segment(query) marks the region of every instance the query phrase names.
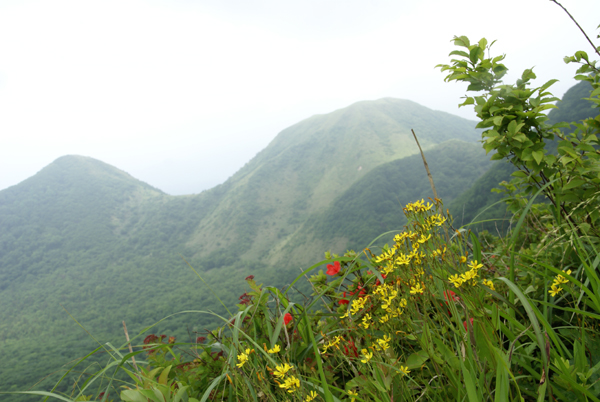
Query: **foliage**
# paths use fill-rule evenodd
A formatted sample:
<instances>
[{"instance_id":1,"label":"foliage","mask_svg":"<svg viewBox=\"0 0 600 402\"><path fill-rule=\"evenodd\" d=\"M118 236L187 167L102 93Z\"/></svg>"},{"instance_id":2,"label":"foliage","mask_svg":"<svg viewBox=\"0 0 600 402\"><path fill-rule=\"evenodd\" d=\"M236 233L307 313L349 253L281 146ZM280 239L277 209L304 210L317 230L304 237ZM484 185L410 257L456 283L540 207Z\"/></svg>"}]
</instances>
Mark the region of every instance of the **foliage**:
<instances>
[{"instance_id":1,"label":"foliage","mask_svg":"<svg viewBox=\"0 0 600 402\"><path fill-rule=\"evenodd\" d=\"M597 135L600 130L600 119L588 119L577 125L573 134L564 135L557 128L569 125L559 124L551 126L544 125L548 117L542 112L555 106L550 103L557 100L546 90L557 80L551 80L540 87L530 88L530 81L536 77L531 69L525 70L515 85L502 84L501 79L508 70L501 62L505 56L488 57L490 46L485 38L472 45L467 37L455 37L454 44L466 50L457 50L450 53L461 58L452 60L452 65L439 65L443 71L449 71L446 81L456 80L469 83L468 91L484 91L481 95L467 96L461 105L475 105L475 110L481 121L477 127L486 129L483 134L486 152L494 151L492 159L508 159L517 169L507 191L523 191L526 196L540 190L554 206L556 211L566 223L582 234L592 231L597 238L600 213L596 207L600 188L599 164L600 156L596 148L599 144ZM600 106L600 80L595 62L590 62L586 53L579 51L575 56L565 58L566 63L575 62L583 64L578 70L577 79L589 81L593 89L590 100ZM553 140L556 135L562 140L558 146L558 155L547 154L545 148L547 140ZM513 213L522 206L516 198L512 204Z\"/></svg>"}]
</instances>

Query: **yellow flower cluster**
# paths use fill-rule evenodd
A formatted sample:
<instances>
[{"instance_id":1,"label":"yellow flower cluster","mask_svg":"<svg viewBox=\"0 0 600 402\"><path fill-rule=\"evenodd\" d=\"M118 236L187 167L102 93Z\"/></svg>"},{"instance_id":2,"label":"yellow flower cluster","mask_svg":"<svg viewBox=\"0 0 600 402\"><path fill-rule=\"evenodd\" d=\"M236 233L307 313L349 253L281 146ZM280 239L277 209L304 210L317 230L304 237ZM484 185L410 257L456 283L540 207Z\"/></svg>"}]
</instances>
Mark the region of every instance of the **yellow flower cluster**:
<instances>
[{"instance_id":1,"label":"yellow flower cluster","mask_svg":"<svg viewBox=\"0 0 600 402\"><path fill-rule=\"evenodd\" d=\"M355 299L352 302L350 311L352 315L354 315L358 314L358 312L364 308L366 303L368 299L368 297L363 297ZM344 318L348 316L348 312L346 312L346 314L339 318Z\"/></svg>"},{"instance_id":2,"label":"yellow flower cluster","mask_svg":"<svg viewBox=\"0 0 600 402\"><path fill-rule=\"evenodd\" d=\"M425 206L424 198L420 201L415 201L417 202L407 204L405 208L404 209L405 212L412 212L419 213L429 211L433 206L434 205L428 202Z\"/></svg>"},{"instance_id":3,"label":"yellow flower cluster","mask_svg":"<svg viewBox=\"0 0 600 402\"><path fill-rule=\"evenodd\" d=\"M549 292L551 296L555 296L563 290L560 286L561 284L565 284L569 282L569 280L565 277L561 275L556 275L554 279L553 283ZM572 271L570 270L566 270L568 271L562 271L564 272L568 275L570 275Z\"/></svg>"},{"instance_id":4,"label":"yellow flower cluster","mask_svg":"<svg viewBox=\"0 0 600 402\"><path fill-rule=\"evenodd\" d=\"M287 363L282 364L284 365L277 365L273 373L278 379L284 381L281 383L279 383L279 387L285 389L288 393L292 393L300 388L300 382L298 378L294 376L290 376L286 377L287 373L292 369L292 366Z\"/></svg>"},{"instance_id":5,"label":"yellow flower cluster","mask_svg":"<svg viewBox=\"0 0 600 402\"><path fill-rule=\"evenodd\" d=\"M273 354L278 353L281 349L279 345L277 344L271 349L270 349L266 351L270 354Z\"/></svg>"},{"instance_id":6,"label":"yellow flower cluster","mask_svg":"<svg viewBox=\"0 0 600 402\"><path fill-rule=\"evenodd\" d=\"M364 364L368 363L372 358L373 356L373 352L370 352L366 349L362 349L361 352L363 355L363 359L361 359L361 362Z\"/></svg>"},{"instance_id":7,"label":"yellow flower cluster","mask_svg":"<svg viewBox=\"0 0 600 402\"><path fill-rule=\"evenodd\" d=\"M391 340L391 336L387 335L384 335L381 339L377 339L376 343L374 346L375 350L380 351L384 351L389 348L389 343Z\"/></svg>"},{"instance_id":8,"label":"yellow flower cluster","mask_svg":"<svg viewBox=\"0 0 600 402\"><path fill-rule=\"evenodd\" d=\"M410 293L413 294L423 294L424 290L424 289L421 285L421 283L416 283L415 285L411 287Z\"/></svg>"},{"instance_id":9,"label":"yellow flower cluster","mask_svg":"<svg viewBox=\"0 0 600 402\"><path fill-rule=\"evenodd\" d=\"M372 292L377 295L378 295L381 301L381 308L387 313L378 319L381 324L390 320L388 319L397 317L403 313L403 309L407 304L407 300L404 298L400 298L398 301L398 306L393 310L392 305L393 300L397 298L398 294L398 290L394 289L393 285L388 283L384 283L378 287Z\"/></svg>"},{"instance_id":10,"label":"yellow flower cluster","mask_svg":"<svg viewBox=\"0 0 600 402\"><path fill-rule=\"evenodd\" d=\"M237 355L238 362L236 365L237 367L242 368L247 361L248 361L250 353L254 352L254 349L253 349L248 348L244 350L246 351L241 353Z\"/></svg>"},{"instance_id":11,"label":"yellow flower cluster","mask_svg":"<svg viewBox=\"0 0 600 402\"><path fill-rule=\"evenodd\" d=\"M474 285L476 284L476 279L478 276L478 270L483 267L483 264L478 263L478 261L474 260L467 265L472 269L460 275L456 274L450 276L449 280L457 289L463 284L469 281L472 281L471 284Z\"/></svg>"},{"instance_id":12,"label":"yellow flower cluster","mask_svg":"<svg viewBox=\"0 0 600 402\"><path fill-rule=\"evenodd\" d=\"M371 315L368 313L366 313L362 320L363 321L361 325L364 329L368 329L371 323Z\"/></svg>"},{"instance_id":13,"label":"yellow flower cluster","mask_svg":"<svg viewBox=\"0 0 600 402\"><path fill-rule=\"evenodd\" d=\"M322 354L326 353L327 349L334 347L340 343L343 339L343 337L341 336L336 336L333 340L327 343L324 343L322 353L321 351Z\"/></svg>"}]
</instances>

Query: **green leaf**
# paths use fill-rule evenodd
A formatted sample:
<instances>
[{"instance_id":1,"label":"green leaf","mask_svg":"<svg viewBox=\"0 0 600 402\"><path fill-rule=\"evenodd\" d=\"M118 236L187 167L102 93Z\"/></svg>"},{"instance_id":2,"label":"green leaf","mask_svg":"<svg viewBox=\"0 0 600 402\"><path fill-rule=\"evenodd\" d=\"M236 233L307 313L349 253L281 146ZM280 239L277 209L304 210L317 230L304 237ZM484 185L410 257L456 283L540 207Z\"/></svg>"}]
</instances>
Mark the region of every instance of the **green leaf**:
<instances>
[{"instance_id":1,"label":"green leaf","mask_svg":"<svg viewBox=\"0 0 600 402\"><path fill-rule=\"evenodd\" d=\"M564 190L567 190L578 187L586 183L586 181L582 179L573 179L561 188Z\"/></svg>"},{"instance_id":2,"label":"green leaf","mask_svg":"<svg viewBox=\"0 0 600 402\"><path fill-rule=\"evenodd\" d=\"M474 48L470 50L469 57L470 61L474 64L478 61L480 54L484 53L483 52L483 50L479 47L474 47Z\"/></svg>"},{"instance_id":3,"label":"green leaf","mask_svg":"<svg viewBox=\"0 0 600 402\"><path fill-rule=\"evenodd\" d=\"M517 122L514 120L513 120L508 124L507 129L507 131L514 136L517 131Z\"/></svg>"},{"instance_id":4,"label":"green leaf","mask_svg":"<svg viewBox=\"0 0 600 402\"><path fill-rule=\"evenodd\" d=\"M535 160L537 164L540 164L544 156L544 152L541 150L537 150L539 151L534 151L533 150L532 155Z\"/></svg>"},{"instance_id":5,"label":"green leaf","mask_svg":"<svg viewBox=\"0 0 600 402\"><path fill-rule=\"evenodd\" d=\"M458 37L455 36L454 40L454 44L457 46L469 47L470 46L470 42L468 38L466 36L462 36Z\"/></svg>"},{"instance_id":6,"label":"green leaf","mask_svg":"<svg viewBox=\"0 0 600 402\"><path fill-rule=\"evenodd\" d=\"M453 55L457 55L462 56L468 58L469 56L469 54L463 51L457 50L455 50L451 52L450 51L449 56Z\"/></svg>"},{"instance_id":7,"label":"green leaf","mask_svg":"<svg viewBox=\"0 0 600 402\"><path fill-rule=\"evenodd\" d=\"M172 366L169 366L164 369L159 377L158 382L160 384L166 385L168 380L168 376Z\"/></svg>"},{"instance_id":8,"label":"green leaf","mask_svg":"<svg viewBox=\"0 0 600 402\"><path fill-rule=\"evenodd\" d=\"M419 368L429 359L428 352L424 350L420 350L420 351L414 353L410 355L407 359L405 363L408 367L410 370Z\"/></svg>"},{"instance_id":9,"label":"green leaf","mask_svg":"<svg viewBox=\"0 0 600 402\"><path fill-rule=\"evenodd\" d=\"M554 79L552 79L548 81L538 89L540 93L544 91L548 88L555 83L559 81L560 80Z\"/></svg>"},{"instance_id":10,"label":"green leaf","mask_svg":"<svg viewBox=\"0 0 600 402\"><path fill-rule=\"evenodd\" d=\"M149 400L145 396L141 395L138 390L125 390L121 392L120 396L123 401L134 402L146 402Z\"/></svg>"}]
</instances>

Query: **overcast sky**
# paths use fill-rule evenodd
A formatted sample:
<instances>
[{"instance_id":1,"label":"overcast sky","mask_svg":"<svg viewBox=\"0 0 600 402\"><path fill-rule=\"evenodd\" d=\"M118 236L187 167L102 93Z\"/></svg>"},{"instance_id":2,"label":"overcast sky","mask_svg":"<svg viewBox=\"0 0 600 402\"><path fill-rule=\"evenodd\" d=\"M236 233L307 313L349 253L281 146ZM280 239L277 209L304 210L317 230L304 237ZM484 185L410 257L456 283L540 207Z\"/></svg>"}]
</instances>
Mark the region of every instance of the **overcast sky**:
<instances>
[{"instance_id":1,"label":"overcast sky","mask_svg":"<svg viewBox=\"0 0 600 402\"><path fill-rule=\"evenodd\" d=\"M535 66L540 84L553 77L562 80L551 89L559 97L573 84L574 66L563 64L562 57L591 47L566 14L549 0L420 0L167 0L163 1L119 0L88 1L84 0L0 1L0 190L30 177L61 155L75 154L93 157L115 166L170 194L197 193L225 181L285 128L315 114L325 114L358 101L392 97L412 100L427 107L475 119L471 108L458 109L459 98L465 95L465 85L443 82L444 75L434 65L448 62L454 34L497 41L493 48L496 54L506 53L511 82L523 69ZM565 0L561 1L596 42L600 20L600 0Z\"/></svg>"}]
</instances>

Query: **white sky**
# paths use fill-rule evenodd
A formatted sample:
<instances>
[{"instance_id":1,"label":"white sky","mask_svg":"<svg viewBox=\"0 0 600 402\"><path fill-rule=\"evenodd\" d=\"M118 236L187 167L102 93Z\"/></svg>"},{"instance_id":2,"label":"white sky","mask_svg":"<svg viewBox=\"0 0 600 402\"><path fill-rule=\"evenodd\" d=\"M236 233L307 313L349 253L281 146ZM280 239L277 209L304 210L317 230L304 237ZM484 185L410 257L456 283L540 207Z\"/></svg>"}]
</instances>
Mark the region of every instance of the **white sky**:
<instances>
[{"instance_id":1,"label":"white sky","mask_svg":"<svg viewBox=\"0 0 600 402\"><path fill-rule=\"evenodd\" d=\"M425 106L474 119L472 109L456 108L466 86L445 82L436 64L448 63L453 35L467 35L473 40L496 39L495 54L506 53L511 83L523 69L534 66L540 83L555 77L562 81L551 88L558 97L574 84L575 65L564 65L562 58L578 50L593 51L580 32L560 7L547 0L461 0L294 0L146 0L86 0L20 1L0 0L0 190L13 185L31 176L63 154L78 154L101 159L170 194L196 193L225 181L285 128L312 115L328 113L358 101L391 97L413 100ZM600 0L565 0L561 1L598 45Z\"/></svg>"}]
</instances>

